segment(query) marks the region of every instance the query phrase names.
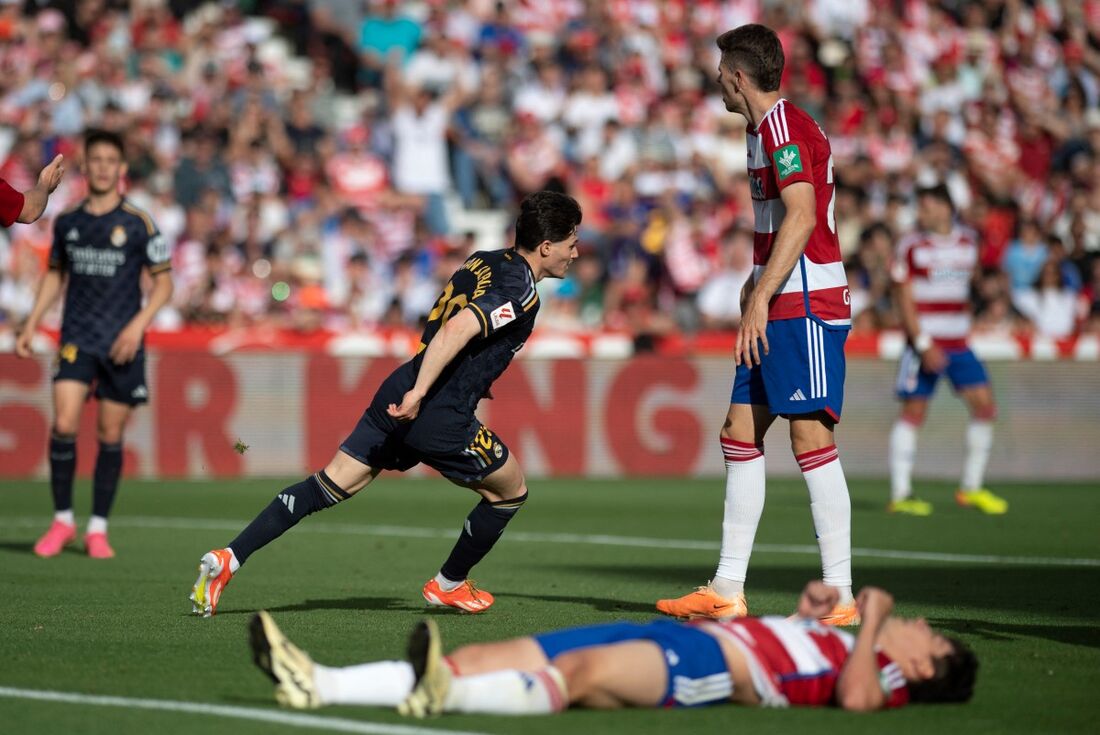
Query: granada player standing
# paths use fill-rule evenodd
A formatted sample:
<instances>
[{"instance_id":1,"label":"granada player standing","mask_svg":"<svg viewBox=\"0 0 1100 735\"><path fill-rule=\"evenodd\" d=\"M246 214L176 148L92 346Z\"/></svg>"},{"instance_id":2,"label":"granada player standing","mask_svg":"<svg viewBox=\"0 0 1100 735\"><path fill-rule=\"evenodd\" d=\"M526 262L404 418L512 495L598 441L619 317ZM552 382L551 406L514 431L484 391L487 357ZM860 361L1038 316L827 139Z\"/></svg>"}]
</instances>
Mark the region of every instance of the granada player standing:
<instances>
[{"instance_id":1,"label":"granada player standing","mask_svg":"<svg viewBox=\"0 0 1100 735\"><path fill-rule=\"evenodd\" d=\"M743 320L736 347L736 374L729 410L720 435L727 471L722 543L718 568L711 583L677 599L659 600L657 610L681 618L728 618L748 615L744 592L747 568L765 497L764 436L778 415L789 419L791 444L809 489L812 516L821 553L824 583L839 590L837 605L820 620L833 626L858 624L859 614L852 598L850 499L834 438L834 426L840 420L845 372L844 345L850 325L850 298L834 222L834 188L830 142L810 115L779 96L785 54L775 33L767 27L751 23L722 34L716 41L721 53L718 78L726 108L748 119L748 170L755 217L754 276L742 292Z\"/></svg>"}]
</instances>

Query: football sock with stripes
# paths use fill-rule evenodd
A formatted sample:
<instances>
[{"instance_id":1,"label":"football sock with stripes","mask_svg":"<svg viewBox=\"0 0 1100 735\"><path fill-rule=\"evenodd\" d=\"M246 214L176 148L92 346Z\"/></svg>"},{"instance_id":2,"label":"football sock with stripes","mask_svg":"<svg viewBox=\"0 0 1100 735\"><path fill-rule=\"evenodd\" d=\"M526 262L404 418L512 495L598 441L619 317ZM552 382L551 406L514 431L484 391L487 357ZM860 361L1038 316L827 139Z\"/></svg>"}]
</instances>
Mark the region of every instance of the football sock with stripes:
<instances>
[{"instance_id":1,"label":"football sock with stripes","mask_svg":"<svg viewBox=\"0 0 1100 735\"><path fill-rule=\"evenodd\" d=\"M838 588L841 594L840 604L848 604L852 601L851 542L851 508L849 492L836 445L826 447L797 455L796 459L803 473L809 491L812 515L822 560L823 578L825 584Z\"/></svg>"},{"instance_id":2,"label":"football sock with stripes","mask_svg":"<svg viewBox=\"0 0 1100 735\"><path fill-rule=\"evenodd\" d=\"M911 479L917 446L918 436L918 427L911 422L900 418L894 425L890 437L889 463L891 480L891 501L901 501L911 496Z\"/></svg>"},{"instance_id":3,"label":"football sock with stripes","mask_svg":"<svg viewBox=\"0 0 1100 735\"><path fill-rule=\"evenodd\" d=\"M317 693L323 704L333 705L388 706L396 708L411 692L416 679L411 663L393 660L375 662L345 667L328 667L314 664L314 679Z\"/></svg>"},{"instance_id":4,"label":"football sock with stripes","mask_svg":"<svg viewBox=\"0 0 1100 735\"><path fill-rule=\"evenodd\" d=\"M323 470L285 489L232 541L228 544L239 564L243 564L251 554L280 536L308 515L332 506L351 497L327 476Z\"/></svg>"},{"instance_id":5,"label":"football sock with stripes","mask_svg":"<svg viewBox=\"0 0 1100 735\"><path fill-rule=\"evenodd\" d=\"M526 491L521 497L495 502L482 500L468 515L461 533L448 558L440 570L442 577L451 582L461 582L466 579L470 571L493 547L508 524L529 497Z\"/></svg>"},{"instance_id":6,"label":"football sock with stripes","mask_svg":"<svg viewBox=\"0 0 1100 735\"><path fill-rule=\"evenodd\" d=\"M765 461L762 446L723 438L721 442L726 468L726 487L719 563L710 587L720 596L731 599L743 594L749 560L765 500Z\"/></svg>"},{"instance_id":7,"label":"football sock with stripes","mask_svg":"<svg viewBox=\"0 0 1100 735\"><path fill-rule=\"evenodd\" d=\"M969 424L966 435L967 452L960 487L965 492L972 492L982 488L985 471L993 442L993 425L991 421L975 419Z\"/></svg>"},{"instance_id":8,"label":"football sock with stripes","mask_svg":"<svg viewBox=\"0 0 1100 735\"><path fill-rule=\"evenodd\" d=\"M109 444L101 442L99 448L93 476L93 497L92 516L105 520L109 516L117 491L123 463L122 443Z\"/></svg>"},{"instance_id":9,"label":"football sock with stripes","mask_svg":"<svg viewBox=\"0 0 1100 735\"><path fill-rule=\"evenodd\" d=\"M503 670L471 676L457 676L453 678L444 703L444 712L503 714L509 715L546 714L564 711L569 703L565 680L562 674L553 666L548 666L540 671L529 673L516 670Z\"/></svg>"},{"instance_id":10,"label":"football sock with stripes","mask_svg":"<svg viewBox=\"0 0 1100 735\"><path fill-rule=\"evenodd\" d=\"M55 511L59 513L69 512L70 516L68 523L72 524L71 515L73 491L73 482L76 464L76 435L61 435L54 433L50 437L49 448L50 480L52 497Z\"/></svg>"}]
</instances>

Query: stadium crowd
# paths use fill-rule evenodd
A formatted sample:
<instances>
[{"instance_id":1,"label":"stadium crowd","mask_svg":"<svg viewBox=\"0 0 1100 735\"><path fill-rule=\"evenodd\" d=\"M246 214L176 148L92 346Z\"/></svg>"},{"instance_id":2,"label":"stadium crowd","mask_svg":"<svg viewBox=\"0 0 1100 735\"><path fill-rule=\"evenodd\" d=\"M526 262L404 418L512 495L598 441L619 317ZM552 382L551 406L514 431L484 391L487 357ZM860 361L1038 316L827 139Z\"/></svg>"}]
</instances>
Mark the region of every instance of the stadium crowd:
<instances>
[{"instance_id":1,"label":"stadium crowd","mask_svg":"<svg viewBox=\"0 0 1100 735\"><path fill-rule=\"evenodd\" d=\"M1100 0L961 1L577 0L285 0L203 3L180 0L72 0L57 3L0 1L0 175L23 190L57 151L77 159L82 131L96 126L124 133L129 149L128 197L152 216L172 245L176 296L157 321L162 330L189 324L278 325L302 330L414 325L431 309L444 279L481 239L462 225L486 210L510 211L521 196L544 187L567 191L582 203L584 254L566 281L546 281L541 328L623 330L644 342L672 332L737 327L740 286L752 271L752 209L745 167L745 123L725 110L715 85L717 32L757 20L779 30L787 54L784 95L813 114L831 139L836 180L835 217L851 285L855 330L896 327L888 267L896 240L914 225L916 187L946 182L963 220L980 234L982 273L973 293L977 331L1062 337L1100 330ZM80 176L68 175L42 221L0 233L0 320L16 324L29 310L50 247L52 218L82 197Z\"/></svg>"}]
</instances>

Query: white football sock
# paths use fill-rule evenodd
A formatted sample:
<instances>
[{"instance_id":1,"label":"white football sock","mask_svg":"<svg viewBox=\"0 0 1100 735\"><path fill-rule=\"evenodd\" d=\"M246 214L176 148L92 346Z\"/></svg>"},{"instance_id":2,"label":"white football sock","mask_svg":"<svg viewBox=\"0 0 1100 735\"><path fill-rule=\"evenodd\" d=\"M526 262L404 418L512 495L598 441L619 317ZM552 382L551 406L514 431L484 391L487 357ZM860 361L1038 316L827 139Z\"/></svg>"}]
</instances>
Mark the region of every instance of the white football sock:
<instances>
[{"instance_id":1,"label":"white football sock","mask_svg":"<svg viewBox=\"0 0 1100 735\"><path fill-rule=\"evenodd\" d=\"M910 422L900 418L895 424L890 436L889 458L891 482L891 501L901 501L911 496L911 480L918 439L918 428Z\"/></svg>"},{"instance_id":2,"label":"white football sock","mask_svg":"<svg viewBox=\"0 0 1100 735\"><path fill-rule=\"evenodd\" d=\"M70 526L75 525L75 520L74 513L72 509L60 511L55 512L53 517L55 521L58 521Z\"/></svg>"},{"instance_id":3,"label":"white football sock","mask_svg":"<svg viewBox=\"0 0 1100 735\"><path fill-rule=\"evenodd\" d=\"M453 712L523 715L528 714L548 714L562 711L568 707L568 699L564 677L555 667L549 666L538 672L530 673L513 670L504 670L472 676L457 676L453 679L444 704L444 711Z\"/></svg>"},{"instance_id":4,"label":"white football sock","mask_svg":"<svg viewBox=\"0 0 1100 735\"><path fill-rule=\"evenodd\" d=\"M341 704L371 706L397 706L411 693L415 678L411 664L403 661L381 661L346 667L328 667L314 664L314 675L316 690L322 702L327 705Z\"/></svg>"},{"instance_id":5,"label":"white football sock","mask_svg":"<svg viewBox=\"0 0 1100 735\"><path fill-rule=\"evenodd\" d=\"M448 592L458 588L462 585L465 580L454 581L447 578L440 572L435 576L435 580L441 589Z\"/></svg>"},{"instance_id":6,"label":"white football sock","mask_svg":"<svg viewBox=\"0 0 1100 735\"><path fill-rule=\"evenodd\" d=\"M760 447L723 438L722 446L726 462L726 486L722 531L722 540L719 563L710 587L720 596L731 599L743 594L749 560L765 500L765 459Z\"/></svg>"},{"instance_id":7,"label":"white football sock","mask_svg":"<svg viewBox=\"0 0 1100 735\"><path fill-rule=\"evenodd\" d=\"M966 436L967 452L960 488L968 493L983 488L984 475L993 441L993 424L989 421L972 420L968 427Z\"/></svg>"},{"instance_id":8,"label":"white football sock","mask_svg":"<svg viewBox=\"0 0 1100 735\"><path fill-rule=\"evenodd\" d=\"M802 470L809 492L811 503L811 511L822 559L823 582L841 590L841 604L847 604L851 598L852 575L851 570L851 504L847 485L840 461L836 445L798 455L796 458Z\"/></svg>"},{"instance_id":9,"label":"white football sock","mask_svg":"<svg viewBox=\"0 0 1100 735\"><path fill-rule=\"evenodd\" d=\"M86 531L89 534L101 533L106 534L108 527L108 522L107 518L100 516L92 515L89 519Z\"/></svg>"}]
</instances>

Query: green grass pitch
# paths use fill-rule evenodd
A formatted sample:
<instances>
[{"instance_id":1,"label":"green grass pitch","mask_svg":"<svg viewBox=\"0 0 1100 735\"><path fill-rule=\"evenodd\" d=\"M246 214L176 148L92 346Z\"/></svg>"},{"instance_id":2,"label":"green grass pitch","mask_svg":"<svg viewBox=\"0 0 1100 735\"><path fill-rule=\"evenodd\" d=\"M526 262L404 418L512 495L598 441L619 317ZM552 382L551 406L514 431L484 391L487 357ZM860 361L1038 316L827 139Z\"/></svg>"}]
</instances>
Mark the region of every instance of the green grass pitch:
<instances>
[{"instance_id":1,"label":"green grass pitch","mask_svg":"<svg viewBox=\"0 0 1100 735\"><path fill-rule=\"evenodd\" d=\"M443 560L474 496L441 480L382 479L353 501L309 519L254 557L227 590L215 619L193 618L187 596L200 554L224 543L285 484L279 481L125 482L111 526L118 559L98 563L71 549L55 560L38 560L29 547L48 519L48 491L44 483L0 483L0 687L224 705L277 714L268 681L251 665L245 631L252 610L269 608L289 635L325 664L341 664L401 656L407 631L424 609L418 590ZM856 583L882 585L895 594L899 614L922 617L973 644L983 662L976 695L971 705L916 707L868 716L821 710L757 711L729 706L687 711L570 712L559 717L525 719L459 716L422 723L425 728L483 733L619 733L715 732L728 727L744 733L1022 733L1093 732L1100 709L1100 532L1100 487L1079 485L996 485L1012 504L1007 517L986 517L954 507L948 484L923 484L920 492L937 506L931 518L892 517L884 513L885 483L852 482ZM722 481L648 479L636 481L533 481L530 501L475 576L498 600L492 611L479 616L435 612L449 646L561 626L652 617L652 601L703 584L716 566L722 499ZM0 731L14 733L286 733L306 731L283 724L203 714L37 701L0 695ZM806 493L801 480L772 481L749 578L749 607L755 614L790 613L803 583L819 572ZM378 732L411 722L379 709L332 708L316 714L382 725ZM77 508L82 523L90 503L88 481L78 483ZM942 559L876 554L873 550L944 553ZM687 541L660 546L651 540Z\"/></svg>"}]
</instances>

